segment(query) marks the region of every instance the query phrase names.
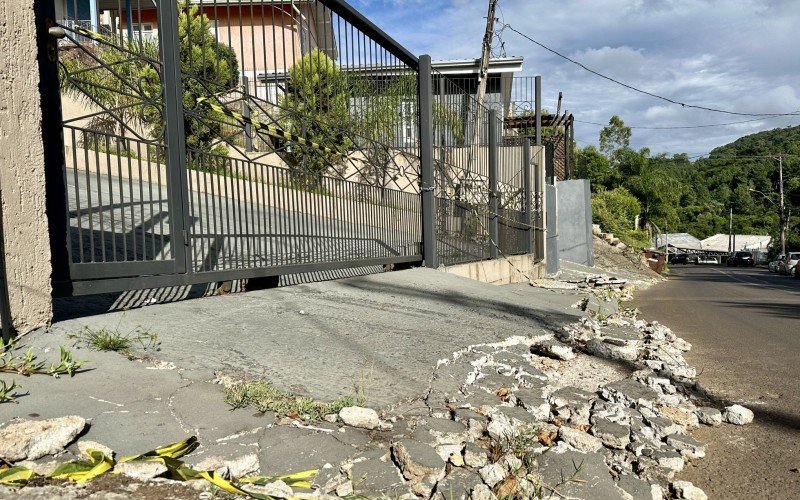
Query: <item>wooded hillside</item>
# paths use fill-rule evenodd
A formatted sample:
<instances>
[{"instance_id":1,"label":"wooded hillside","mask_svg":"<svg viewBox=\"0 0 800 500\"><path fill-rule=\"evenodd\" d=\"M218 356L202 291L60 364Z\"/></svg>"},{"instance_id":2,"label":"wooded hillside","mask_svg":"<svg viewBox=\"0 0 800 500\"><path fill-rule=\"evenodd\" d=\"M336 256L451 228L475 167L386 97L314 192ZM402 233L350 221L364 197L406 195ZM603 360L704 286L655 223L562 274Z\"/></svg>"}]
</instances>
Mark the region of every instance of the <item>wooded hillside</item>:
<instances>
[{"instance_id":1,"label":"wooded hillside","mask_svg":"<svg viewBox=\"0 0 800 500\"><path fill-rule=\"evenodd\" d=\"M776 242L780 230L778 205L779 173L777 154L783 154L784 179L787 213L791 215L787 247L800 249L800 126L772 130L745 136L731 143L714 149L707 158L691 159L684 154L676 154L670 157L665 154L652 155L648 148L636 151L629 147L631 131L617 116L600 133L600 150L590 147L576 151L576 171L580 177L588 177L592 182L595 221L635 243L644 243L652 232L689 232L701 239L716 233L727 233L730 207L734 209L733 228L737 234L772 234ZM641 231L633 232L637 211ZM749 190L762 191L764 195Z\"/></svg>"}]
</instances>

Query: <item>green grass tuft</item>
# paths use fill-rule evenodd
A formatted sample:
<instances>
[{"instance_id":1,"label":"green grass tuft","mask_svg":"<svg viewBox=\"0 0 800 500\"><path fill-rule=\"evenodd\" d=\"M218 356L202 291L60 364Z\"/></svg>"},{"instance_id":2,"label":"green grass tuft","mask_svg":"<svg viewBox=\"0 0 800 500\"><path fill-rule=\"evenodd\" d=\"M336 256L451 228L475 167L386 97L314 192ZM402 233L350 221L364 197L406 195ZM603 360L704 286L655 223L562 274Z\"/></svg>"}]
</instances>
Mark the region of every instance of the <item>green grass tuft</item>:
<instances>
[{"instance_id":1,"label":"green grass tuft","mask_svg":"<svg viewBox=\"0 0 800 500\"><path fill-rule=\"evenodd\" d=\"M92 349L102 351L118 352L130 357L132 356L132 348L137 344L142 350L149 351L154 351L158 350L160 343L158 339L158 334L149 331L139 327L128 333L122 333L118 330L112 330L104 328L94 330L85 325L83 329L80 333L71 335L69 337L84 343Z\"/></svg>"},{"instance_id":2,"label":"green grass tuft","mask_svg":"<svg viewBox=\"0 0 800 500\"><path fill-rule=\"evenodd\" d=\"M363 404L363 397L351 396L340 397L330 402L317 401L307 397L296 396L290 393L277 389L268 382L261 380L239 382L225 388L225 402L234 409L240 408L253 407L262 412L273 412L279 417L290 415L296 415L305 420L313 422L321 420L324 415L338 412L345 407Z\"/></svg>"}]
</instances>

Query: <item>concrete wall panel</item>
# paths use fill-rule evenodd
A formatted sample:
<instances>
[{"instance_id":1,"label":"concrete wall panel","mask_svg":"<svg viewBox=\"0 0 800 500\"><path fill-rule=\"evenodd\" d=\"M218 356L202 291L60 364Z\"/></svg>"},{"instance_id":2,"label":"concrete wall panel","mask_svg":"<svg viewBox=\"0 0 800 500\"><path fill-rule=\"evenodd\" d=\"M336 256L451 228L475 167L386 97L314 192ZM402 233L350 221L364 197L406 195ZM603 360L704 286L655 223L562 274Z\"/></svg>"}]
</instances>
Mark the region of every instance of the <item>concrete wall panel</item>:
<instances>
[{"instance_id":1,"label":"concrete wall panel","mask_svg":"<svg viewBox=\"0 0 800 500\"><path fill-rule=\"evenodd\" d=\"M557 182L556 186L558 193L557 216L558 224L558 255L560 259L589 266L594 264L592 241L592 217L590 197L590 184L587 179L574 180Z\"/></svg>"}]
</instances>

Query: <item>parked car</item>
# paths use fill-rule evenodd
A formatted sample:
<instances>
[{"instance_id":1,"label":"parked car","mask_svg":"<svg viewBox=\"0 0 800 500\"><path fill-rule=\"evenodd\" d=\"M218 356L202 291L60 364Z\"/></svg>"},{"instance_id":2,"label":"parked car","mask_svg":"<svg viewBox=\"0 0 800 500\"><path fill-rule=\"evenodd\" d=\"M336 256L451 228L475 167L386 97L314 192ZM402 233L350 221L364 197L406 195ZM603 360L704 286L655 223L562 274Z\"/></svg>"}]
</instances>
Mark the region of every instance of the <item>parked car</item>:
<instances>
[{"instance_id":1,"label":"parked car","mask_svg":"<svg viewBox=\"0 0 800 500\"><path fill-rule=\"evenodd\" d=\"M675 254L671 254L669 260L669 264L682 264L684 265L689 263L689 258L688 254L682 253Z\"/></svg>"},{"instance_id":2,"label":"parked car","mask_svg":"<svg viewBox=\"0 0 800 500\"><path fill-rule=\"evenodd\" d=\"M778 269L779 273L784 275L789 274L789 275L793 274L797 265L800 260L800 252L790 252L783 261L779 264Z\"/></svg>"},{"instance_id":3,"label":"parked car","mask_svg":"<svg viewBox=\"0 0 800 500\"><path fill-rule=\"evenodd\" d=\"M738 251L728 258L727 262L728 266L733 266L752 267L756 264L752 253L747 251Z\"/></svg>"},{"instance_id":4,"label":"parked car","mask_svg":"<svg viewBox=\"0 0 800 500\"><path fill-rule=\"evenodd\" d=\"M697 261L696 264L710 264L715 265L720 263L718 257L714 256L700 256Z\"/></svg>"},{"instance_id":5,"label":"parked car","mask_svg":"<svg viewBox=\"0 0 800 500\"><path fill-rule=\"evenodd\" d=\"M778 271L779 264L784 261L785 257L785 255L781 253L776 259L768 263L768 268L770 272L777 273Z\"/></svg>"}]
</instances>

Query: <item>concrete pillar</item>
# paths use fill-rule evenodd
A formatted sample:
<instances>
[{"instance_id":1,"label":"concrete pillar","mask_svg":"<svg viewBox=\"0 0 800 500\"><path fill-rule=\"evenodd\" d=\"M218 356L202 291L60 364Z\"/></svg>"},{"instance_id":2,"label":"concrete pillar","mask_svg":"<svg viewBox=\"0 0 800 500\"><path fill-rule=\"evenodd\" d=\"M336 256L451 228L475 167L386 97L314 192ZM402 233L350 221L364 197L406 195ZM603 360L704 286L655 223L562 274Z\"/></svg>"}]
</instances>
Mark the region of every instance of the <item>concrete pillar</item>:
<instances>
[{"instance_id":1,"label":"concrete pillar","mask_svg":"<svg viewBox=\"0 0 800 500\"><path fill-rule=\"evenodd\" d=\"M35 20L32 0L7 0L0 3L0 16L6 25L0 32L0 126L0 200L2 208L9 299L14 328L20 333L48 324L52 317L51 279L51 258L47 218L45 212L45 168L42 135Z\"/></svg>"}]
</instances>

